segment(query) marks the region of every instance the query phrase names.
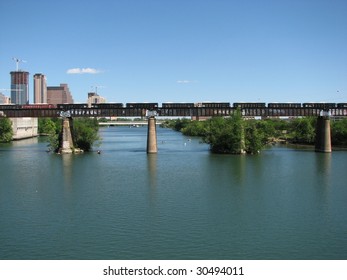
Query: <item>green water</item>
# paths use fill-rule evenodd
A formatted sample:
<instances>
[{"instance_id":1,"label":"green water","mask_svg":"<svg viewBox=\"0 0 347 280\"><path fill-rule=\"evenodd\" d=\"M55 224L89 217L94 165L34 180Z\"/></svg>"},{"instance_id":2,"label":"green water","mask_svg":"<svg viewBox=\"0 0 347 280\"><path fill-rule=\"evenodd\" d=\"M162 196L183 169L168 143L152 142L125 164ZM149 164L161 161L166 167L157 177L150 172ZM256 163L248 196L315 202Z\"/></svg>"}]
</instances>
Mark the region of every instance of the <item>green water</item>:
<instances>
[{"instance_id":1,"label":"green water","mask_svg":"<svg viewBox=\"0 0 347 280\"><path fill-rule=\"evenodd\" d=\"M331 154L314 153L311 149L301 150L281 146L271 147L256 156L212 155L207 145L199 143L199 139L189 139L174 131L158 128L158 155L146 155L146 128L111 127L101 129L102 145L98 148L102 151L99 156L96 152L80 155L54 155L45 152L46 146L42 139L33 139L0 145L0 259L347 259L347 193L346 172L347 152L335 151Z\"/></svg>"}]
</instances>

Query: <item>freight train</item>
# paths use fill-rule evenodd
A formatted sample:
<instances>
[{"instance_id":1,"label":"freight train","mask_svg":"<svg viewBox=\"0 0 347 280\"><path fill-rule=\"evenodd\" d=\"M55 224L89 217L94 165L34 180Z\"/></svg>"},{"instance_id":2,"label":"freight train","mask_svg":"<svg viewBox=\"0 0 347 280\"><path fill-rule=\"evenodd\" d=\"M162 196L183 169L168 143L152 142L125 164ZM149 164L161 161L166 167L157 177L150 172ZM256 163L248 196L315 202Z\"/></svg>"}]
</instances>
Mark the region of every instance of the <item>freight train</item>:
<instances>
[{"instance_id":1,"label":"freight train","mask_svg":"<svg viewBox=\"0 0 347 280\"><path fill-rule=\"evenodd\" d=\"M164 109L180 109L203 108L231 108L231 102L210 102L188 103L179 103L167 102L163 103L161 108L158 103L149 103L151 102L137 103L134 102L125 104L121 103L97 103L89 105L87 103L73 104L26 104L22 105L16 104L0 104L0 110L30 109L57 109L65 111L72 109L85 109L89 108L98 109L112 109L127 108L151 110ZM312 102L304 103L274 103L254 102L236 102L232 104L232 108L249 109L260 109L265 108L278 109L301 108L307 108L327 110L332 109L342 109L347 108L347 103L316 103Z\"/></svg>"}]
</instances>

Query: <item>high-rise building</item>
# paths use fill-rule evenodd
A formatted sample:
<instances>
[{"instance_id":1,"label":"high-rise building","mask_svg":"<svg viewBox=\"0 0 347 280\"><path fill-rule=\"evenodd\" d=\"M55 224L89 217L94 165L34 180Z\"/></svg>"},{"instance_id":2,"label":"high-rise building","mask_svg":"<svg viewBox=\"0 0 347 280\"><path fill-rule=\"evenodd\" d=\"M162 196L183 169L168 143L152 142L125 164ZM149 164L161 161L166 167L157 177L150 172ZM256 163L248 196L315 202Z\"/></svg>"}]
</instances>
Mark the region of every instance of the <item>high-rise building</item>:
<instances>
[{"instance_id":1,"label":"high-rise building","mask_svg":"<svg viewBox=\"0 0 347 280\"><path fill-rule=\"evenodd\" d=\"M34 75L34 103L37 104L47 103L47 88L46 79L45 75L38 73Z\"/></svg>"},{"instance_id":2,"label":"high-rise building","mask_svg":"<svg viewBox=\"0 0 347 280\"><path fill-rule=\"evenodd\" d=\"M12 71L11 73L10 71L11 79L11 102L14 104L25 104L29 103L29 72L23 71Z\"/></svg>"},{"instance_id":3,"label":"high-rise building","mask_svg":"<svg viewBox=\"0 0 347 280\"><path fill-rule=\"evenodd\" d=\"M68 103L72 104L73 103L73 99L67 84L60 84L60 86L51 86L47 87L47 103L50 104L61 104Z\"/></svg>"},{"instance_id":4,"label":"high-rise building","mask_svg":"<svg viewBox=\"0 0 347 280\"><path fill-rule=\"evenodd\" d=\"M91 104L102 103L106 103L106 99L105 98L98 95L98 94L94 92L90 92L88 93L88 97L87 104L88 102L88 107L91 107Z\"/></svg>"}]
</instances>

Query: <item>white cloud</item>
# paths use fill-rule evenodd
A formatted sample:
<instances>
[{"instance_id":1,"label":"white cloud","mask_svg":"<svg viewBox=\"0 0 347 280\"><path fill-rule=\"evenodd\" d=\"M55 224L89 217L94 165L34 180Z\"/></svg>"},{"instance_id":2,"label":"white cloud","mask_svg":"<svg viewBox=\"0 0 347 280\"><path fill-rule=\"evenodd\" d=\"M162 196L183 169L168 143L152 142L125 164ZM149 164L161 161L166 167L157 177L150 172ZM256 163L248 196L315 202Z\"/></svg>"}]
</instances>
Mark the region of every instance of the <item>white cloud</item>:
<instances>
[{"instance_id":1,"label":"white cloud","mask_svg":"<svg viewBox=\"0 0 347 280\"><path fill-rule=\"evenodd\" d=\"M97 74L101 72L102 71L92 68L70 68L72 69L68 69L66 73L69 74Z\"/></svg>"},{"instance_id":2,"label":"white cloud","mask_svg":"<svg viewBox=\"0 0 347 280\"><path fill-rule=\"evenodd\" d=\"M197 81L191 80L177 80L176 82L180 84L183 84L194 83Z\"/></svg>"}]
</instances>

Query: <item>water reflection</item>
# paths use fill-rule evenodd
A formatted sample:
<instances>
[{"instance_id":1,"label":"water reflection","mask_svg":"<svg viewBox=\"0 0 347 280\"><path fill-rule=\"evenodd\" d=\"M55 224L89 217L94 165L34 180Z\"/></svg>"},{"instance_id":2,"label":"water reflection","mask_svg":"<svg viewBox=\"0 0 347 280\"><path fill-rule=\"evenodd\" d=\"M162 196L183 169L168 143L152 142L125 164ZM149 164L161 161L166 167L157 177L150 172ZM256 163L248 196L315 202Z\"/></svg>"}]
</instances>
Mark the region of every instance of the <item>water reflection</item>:
<instances>
[{"instance_id":1,"label":"water reflection","mask_svg":"<svg viewBox=\"0 0 347 280\"><path fill-rule=\"evenodd\" d=\"M156 201L157 181L157 154L147 154L147 160L148 188L148 200L151 211L155 211L152 213L155 213L156 207Z\"/></svg>"},{"instance_id":2,"label":"water reflection","mask_svg":"<svg viewBox=\"0 0 347 280\"><path fill-rule=\"evenodd\" d=\"M151 190L155 190L155 189L157 185L157 154L148 154L147 157L147 163L148 175L148 179L150 187Z\"/></svg>"},{"instance_id":3,"label":"water reflection","mask_svg":"<svg viewBox=\"0 0 347 280\"><path fill-rule=\"evenodd\" d=\"M326 190L327 189L331 186L331 166L332 154L330 153L316 153L315 157L316 163L316 173L319 179L319 185L323 186Z\"/></svg>"},{"instance_id":4,"label":"water reflection","mask_svg":"<svg viewBox=\"0 0 347 280\"><path fill-rule=\"evenodd\" d=\"M64 183L65 188L69 189L72 185L73 179L73 160L75 156L76 155L70 154L65 154L61 155L56 155L61 158L62 165L63 167L62 169L63 173Z\"/></svg>"},{"instance_id":5,"label":"water reflection","mask_svg":"<svg viewBox=\"0 0 347 280\"><path fill-rule=\"evenodd\" d=\"M34 145L38 143L39 142L39 138L37 137L33 138L23 139L22 140L14 141L12 143L13 147L26 147L30 145Z\"/></svg>"},{"instance_id":6,"label":"water reflection","mask_svg":"<svg viewBox=\"0 0 347 280\"><path fill-rule=\"evenodd\" d=\"M243 155L241 156L234 156L235 160L234 160L232 165L231 172L235 181L239 186L243 186L245 182L246 174L246 157L248 157Z\"/></svg>"},{"instance_id":7,"label":"water reflection","mask_svg":"<svg viewBox=\"0 0 347 280\"><path fill-rule=\"evenodd\" d=\"M317 172L320 173L330 174L331 167L331 163L332 153L316 153L316 160Z\"/></svg>"}]
</instances>

